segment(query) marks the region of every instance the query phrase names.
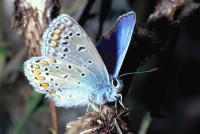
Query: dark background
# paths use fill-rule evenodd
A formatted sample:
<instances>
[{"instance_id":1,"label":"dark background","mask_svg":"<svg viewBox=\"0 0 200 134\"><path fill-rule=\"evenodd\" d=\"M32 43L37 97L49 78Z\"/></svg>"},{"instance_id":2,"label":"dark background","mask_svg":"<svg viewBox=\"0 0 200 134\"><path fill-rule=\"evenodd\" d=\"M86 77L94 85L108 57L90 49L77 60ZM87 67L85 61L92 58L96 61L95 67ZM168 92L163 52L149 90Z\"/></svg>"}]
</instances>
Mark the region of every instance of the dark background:
<instances>
[{"instance_id":1,"label":"dark background","mask_svg":"<svg viewBox=\"0 0 200 134\"><path fill-rule=\"evenodd\" d=\"M73 1L67 0L60 0L62 13L66 13L76 19L86 32L95 44L103 33L108 30L119 16L130 11L135 11L137 20L136 25L130 46L122 67L120 74L138 71L143 71L155 68L160 68L156 72L142 74L123 76L124 88L122 92L125 106L132 109L125 121L132 132L137 133L141 125L142 119L146 112L150 112L152 120L148 129L147 134L195 134L200 133L200 37L200 14L199 1L181 0L176 0L170 5L172 1L166 0L163 5L154 0L107 0L97 1L77 0ZM16 130L16 126L24 121L23 119L38 95L29 84L23 72L23 62L28 59L23 39L18 36L15 31L11 30L10 26L10 22L13 9L13 1L4 0L0 2L1 9L0 16L0 134L10 134ZM51 121L49 108L47 99L42 99L33 114L26 120L21 133L24 134L43 134L50 133L48 129ZM58 108L58 116L60 133L64 133L66 123L84 114L87 108L72 108L70 109ZM165 12L174 11L172 14Z\"/></svg>"}]
</instances>

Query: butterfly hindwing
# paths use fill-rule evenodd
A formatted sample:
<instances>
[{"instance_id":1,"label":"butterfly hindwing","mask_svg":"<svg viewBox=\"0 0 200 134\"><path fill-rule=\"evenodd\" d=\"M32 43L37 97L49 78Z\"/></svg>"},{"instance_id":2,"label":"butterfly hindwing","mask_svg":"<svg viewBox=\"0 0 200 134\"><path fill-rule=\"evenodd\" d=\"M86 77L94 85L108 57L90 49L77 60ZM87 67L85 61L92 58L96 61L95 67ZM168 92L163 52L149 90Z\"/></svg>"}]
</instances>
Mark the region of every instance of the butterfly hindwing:
<instances>
[{"instance_id":1,"label":"butterfly hindwing","mask_svg":"<svg viewBox=\"0 0 200 134\"><path fill-rule=\"evenodd\" d=\"M70 107L70 106L73 100L73 106L87 104L89 95L92 90L93 90L92 83L96 82L97 81L97 77L89 71L83 67L78 66L72 63L66 61L53 58L45 57L33 57L26 61L25 64L24 69L25 67L25 73L28 79L34 87L35 91L44 94L52 99L53 99L57 106L63 106ZM58 100L59 98L59 101L55 101Z\"/></svg>"},{"instance_id":2,"label":"butterfly hindwing","mask_svg":"<svg viewBox=\"0 0 200 134\"><path fill-rule=\"evenodd\" d=\"M97 49L103 60L109 74L116 78L117 77L121 67L123 61L130 43L133 31L135 24L136 19L135 14L134 12L130 12L126 14L125 14L119 18L111 30L105 35L104 35L98 43L97 45Z\"/></svg>"}]
</instances>

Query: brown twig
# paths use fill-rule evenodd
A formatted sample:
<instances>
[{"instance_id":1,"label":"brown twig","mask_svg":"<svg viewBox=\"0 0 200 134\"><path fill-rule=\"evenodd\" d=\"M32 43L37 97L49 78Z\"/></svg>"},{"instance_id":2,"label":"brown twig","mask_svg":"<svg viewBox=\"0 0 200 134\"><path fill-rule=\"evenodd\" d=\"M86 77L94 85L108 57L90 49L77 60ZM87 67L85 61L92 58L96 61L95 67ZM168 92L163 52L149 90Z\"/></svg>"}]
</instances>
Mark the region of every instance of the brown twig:
<instances>
[{"instance_id":1,"label":"brown twig","mask_svg":"<svg viewBox=\"0 0 200 134\"><path fill-rule=\"evenodd\" d=\"M14 4L15 8L13 14L11 22L11 26L18 34L22 36L28 49L27 52L28 50L29 57L33 56L37 56L41 55L40 46L40 42L42 34L44 30L48 25L52 19L58 15L60 8L60 6L58 0L49 0L43 1L39 0L33 1L19 0L15 0ZM52 120L52 128L56 134L58 134L57 116L56 111L55 105L51 102L49 103L50 107Z\"/></svg>"},{"instance_id":2,"label":"brown twig","mask_svg":"<svg viewBox=\"0 0 200 134\"><path fill-rule=\"evenodd\" d=\"M55 133L56 134L58 134L58 127L57 114L56 108L53 102L51 100L49 103L51 114L52 123L51 124L53 129Z\"/></svg>"}]
</instances>

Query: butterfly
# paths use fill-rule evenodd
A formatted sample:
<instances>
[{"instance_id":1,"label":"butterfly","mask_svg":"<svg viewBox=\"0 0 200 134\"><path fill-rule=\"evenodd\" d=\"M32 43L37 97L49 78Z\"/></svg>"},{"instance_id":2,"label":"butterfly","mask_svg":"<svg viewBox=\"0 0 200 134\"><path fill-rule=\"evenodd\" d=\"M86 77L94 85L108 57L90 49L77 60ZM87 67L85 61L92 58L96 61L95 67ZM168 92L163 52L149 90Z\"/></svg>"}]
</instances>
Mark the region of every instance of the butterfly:
<instances>
[{"instance_id":1,"label":"butterfly","mask_svg":"<svg viewBox=\"0 0 200 134\"><path fill-rule=\"evenodd\" d=\"M136 20L135 13L131 11L124 15L120 16L108 34L102 37L98 43L96 48L90 39L78 23L68 15L63 14L54 19L45 31L42 38L41 51L42 56L29 58L24 64L24 68L25 74L31 85L34 87L35 91L44 94L54 102L57 107L70 107L83 106L91 102L100 105L110 102L116 102L117 98L121 96L120 92L122 89L122 81L117 77L130 43Z\"/></svg>"}]
</instances>

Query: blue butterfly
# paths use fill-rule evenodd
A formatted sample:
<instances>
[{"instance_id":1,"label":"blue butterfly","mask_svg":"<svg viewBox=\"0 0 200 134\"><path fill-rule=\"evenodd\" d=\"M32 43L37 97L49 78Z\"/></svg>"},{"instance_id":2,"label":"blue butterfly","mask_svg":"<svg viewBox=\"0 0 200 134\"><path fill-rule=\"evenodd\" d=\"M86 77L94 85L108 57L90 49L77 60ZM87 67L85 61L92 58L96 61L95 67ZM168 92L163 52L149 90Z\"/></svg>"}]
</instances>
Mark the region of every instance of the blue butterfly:
<instances>
[{"instance_id":1,"label":"blue butterfly","mask_svg":"<svg viewBox=\"0 0 200 134\"><path fill-rule=\"evenodd\" d=\"M42 56L29 58L24 64L25 74L33 87L38 92L44 94L52 100L53 100L56 106L67 107L83 106L91 102L100 105L110 102L117 101L117 98L121 96L120 92L123 84L117 77L127 51L129 46L136 20L134 12L130 12L121 16L114 25L111 31L101 39L96 48L87 35L78 23L68 15L63 14L54 19L44 33L42 39L41 50Z\"/></svg>"}]
</instances>

